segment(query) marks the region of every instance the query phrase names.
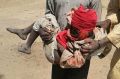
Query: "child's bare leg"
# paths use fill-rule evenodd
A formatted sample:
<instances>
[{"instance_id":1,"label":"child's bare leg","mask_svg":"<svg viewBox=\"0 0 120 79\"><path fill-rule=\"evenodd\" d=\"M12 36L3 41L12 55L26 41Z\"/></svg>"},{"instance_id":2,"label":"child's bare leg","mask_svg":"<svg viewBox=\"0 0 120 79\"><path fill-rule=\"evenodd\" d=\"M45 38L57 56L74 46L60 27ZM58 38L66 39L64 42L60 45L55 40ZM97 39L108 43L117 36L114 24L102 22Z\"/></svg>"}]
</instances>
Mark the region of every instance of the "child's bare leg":
<instances>
[{"instance_id":1,"label":"child's bare leg","mask_svg":"<svg viewBox=\"0 0 120 79\"><path fill-rule=\"evenodd\" d=\"M46 28L46 30L42 28L40 28L38 32L37 32L32 29L31 33L30 31L30 37L29 35L28 39L26 43L21 45L18 49L19 52L24 52L22 53L30 54L31 52L31 47L37 37L40 35L41 38L43 42L49 42L51 38L52 38L51 33L47 32L48 30Z\"/></svg>"},{"instance_id":2,"label":"child's bare leg","mask_svg":"<svg viewBox=\"0 0 120 79\"><path fill-rule=\"evenodd\" d=\"M34 26L34 23L32 24L26 28L22 29L18 29L10 28L6 28L6 30L19 36L22 40L26 40L26 39L28 35L31 31L32 29L33 24Z\"/></svg>"},{"instance_id":3,"label":"child's bare leg","mask_svg":"<svg viewBox=\"0 0 120 79\"><path fill-rule=\"evenodd\" d=\"M21 52L28 54L32 53L31 52L31 47L35 40L39 35L38 33L33 30L30 32L30 36L28 38L27 42L25 44L21 44L21 45L22 46L18 47L18 51Z\"/></svg>"}]
</instances>

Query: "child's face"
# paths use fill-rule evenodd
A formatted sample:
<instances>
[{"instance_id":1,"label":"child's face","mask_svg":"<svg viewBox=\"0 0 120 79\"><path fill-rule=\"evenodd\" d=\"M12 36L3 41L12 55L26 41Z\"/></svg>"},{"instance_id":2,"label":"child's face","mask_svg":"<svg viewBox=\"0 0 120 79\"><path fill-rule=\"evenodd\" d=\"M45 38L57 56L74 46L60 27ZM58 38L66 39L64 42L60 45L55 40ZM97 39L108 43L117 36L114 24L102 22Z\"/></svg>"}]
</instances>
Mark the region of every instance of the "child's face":
<instances>
[{"instance_id":1,"label":"child's face","mask_svg":"<svg viewBox=\"0 0 120 79\"><path fill-rule=\"evenodd\" d=\"M72 28L70 28L70 33L72 37L79 39L79 30L75 28L70 27Z\"/></svg>"}]
</instances>

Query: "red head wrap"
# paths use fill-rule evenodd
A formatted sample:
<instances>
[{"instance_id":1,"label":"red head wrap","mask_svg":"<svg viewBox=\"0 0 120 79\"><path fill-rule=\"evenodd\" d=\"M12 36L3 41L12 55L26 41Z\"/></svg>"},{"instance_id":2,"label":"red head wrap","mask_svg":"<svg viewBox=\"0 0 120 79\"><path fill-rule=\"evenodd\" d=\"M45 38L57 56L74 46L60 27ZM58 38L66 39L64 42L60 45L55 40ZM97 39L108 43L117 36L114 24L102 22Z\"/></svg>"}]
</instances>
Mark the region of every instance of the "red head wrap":
<instances>
[{"instance_id":1,"label":"red head wrap","mask_svg":"<svg viewBox=\"0 0 120 79\"><path fill-rule=\"evenodd\" d=\"M91 32L92 32L96 25L97 17L96 11L92 9L86 9L81 5L78 9L74 10L74 12L72 16L72 20L71 23L72 27L78 29L79 33L79 37L80 39L84 39L88 37L90 31Z\"/></svg>"}]
</instances>

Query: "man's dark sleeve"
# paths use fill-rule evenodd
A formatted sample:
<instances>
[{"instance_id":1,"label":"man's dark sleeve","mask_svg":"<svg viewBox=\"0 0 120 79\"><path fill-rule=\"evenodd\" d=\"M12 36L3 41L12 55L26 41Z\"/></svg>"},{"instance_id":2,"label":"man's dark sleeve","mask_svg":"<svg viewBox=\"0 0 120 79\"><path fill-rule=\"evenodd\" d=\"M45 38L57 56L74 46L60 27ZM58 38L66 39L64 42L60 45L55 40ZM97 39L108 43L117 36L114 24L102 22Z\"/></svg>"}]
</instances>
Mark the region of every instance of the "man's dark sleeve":
<instances>
[{"instance_id":1,"label":"man's dark sleeve","mask_svg":"<svg viewBox=\"0 0 120 79\"><path fill-rule=\"evenodd\" d=\"M46 0L46 9L45 14L53 14L54 16L55 13L54 8L55 10L55 5L54 0Z\"/></svg>"}]
</instances>

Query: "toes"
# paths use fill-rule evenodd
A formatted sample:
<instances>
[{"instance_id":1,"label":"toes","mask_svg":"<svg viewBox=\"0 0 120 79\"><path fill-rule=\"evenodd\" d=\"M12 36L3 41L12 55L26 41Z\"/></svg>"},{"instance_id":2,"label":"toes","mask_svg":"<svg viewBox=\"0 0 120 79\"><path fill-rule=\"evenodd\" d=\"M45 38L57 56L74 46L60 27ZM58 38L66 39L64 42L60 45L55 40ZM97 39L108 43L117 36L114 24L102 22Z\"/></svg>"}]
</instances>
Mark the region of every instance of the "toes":
<instances>
[{"instance_id":1,"label":"toes","mask_svg":"<svg viewBox=\"0 0 120 79\"><path fill-rule=\"evenodd\" d=\"M7 28L6 29L6 30L19 36L22 40L26 40L27 38L27 34L24 34L22 30L20 29Z\"/></svg>"},{"instance_id":2,"label":"toes","mask_svg":"<svg viewBox=\"0 0 120 79\"><path fill-rule=\"evenodd\" d=\"M15 33L16 35L15 29L10 28L6 28L6 30L12 33Z\"/></svg>"}]
</instances>

